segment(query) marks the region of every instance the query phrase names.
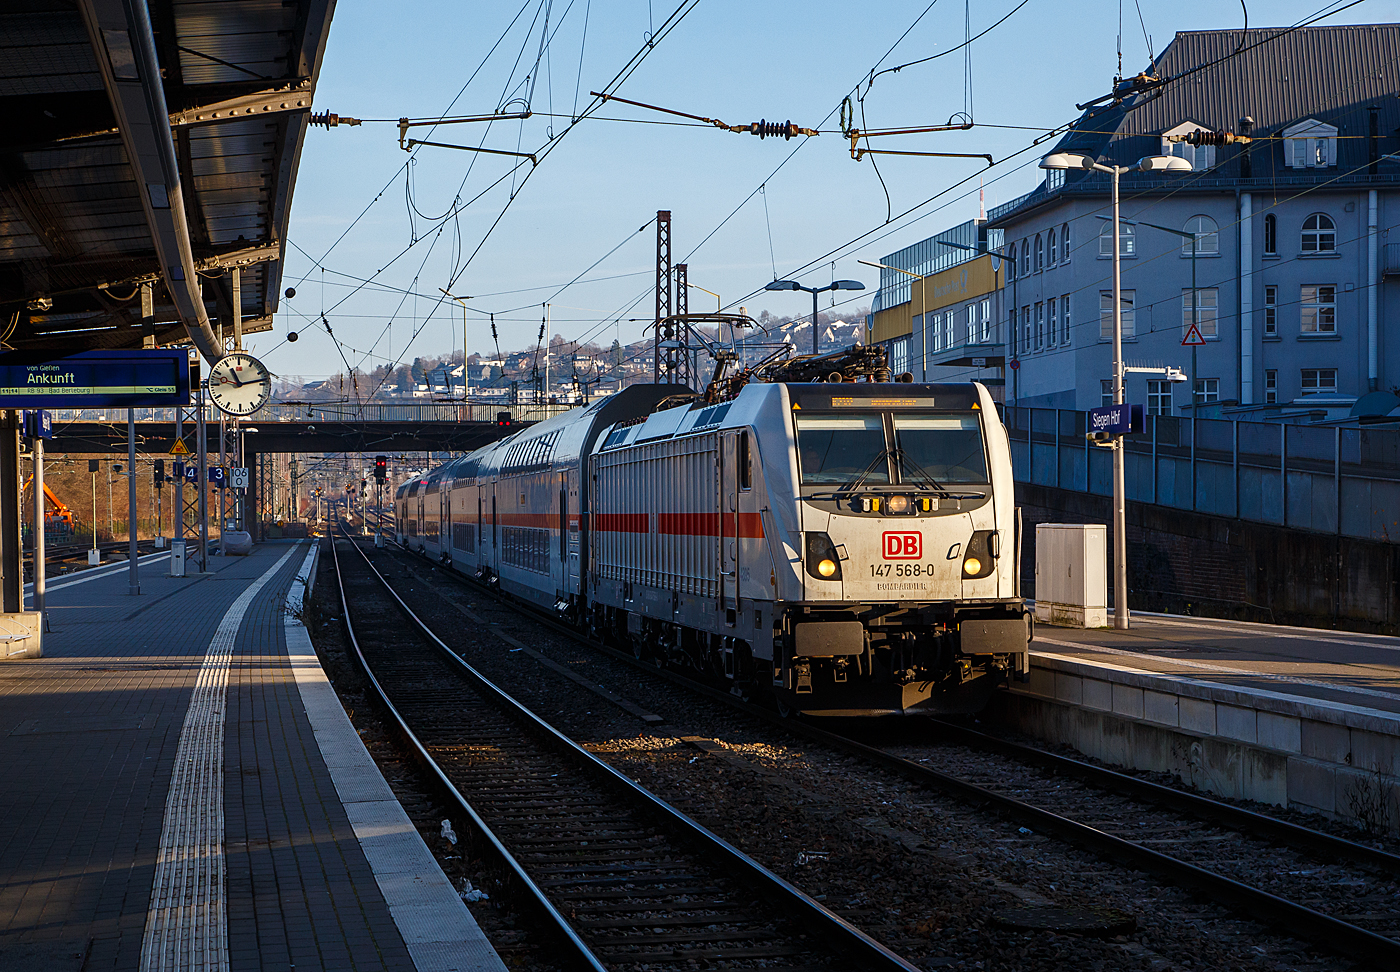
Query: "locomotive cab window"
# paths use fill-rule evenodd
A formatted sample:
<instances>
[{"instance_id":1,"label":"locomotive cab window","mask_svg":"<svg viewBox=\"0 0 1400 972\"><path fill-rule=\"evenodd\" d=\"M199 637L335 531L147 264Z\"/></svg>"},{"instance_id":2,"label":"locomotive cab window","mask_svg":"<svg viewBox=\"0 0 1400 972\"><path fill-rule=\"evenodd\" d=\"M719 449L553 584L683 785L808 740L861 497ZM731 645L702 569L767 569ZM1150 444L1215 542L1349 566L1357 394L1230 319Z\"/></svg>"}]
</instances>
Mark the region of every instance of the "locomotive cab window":
<instances>
[{"instance_id":1,"label":"locomotive cab window","mask_svg":"<svg viewBox=\"0 0 1400 972\"><path fill-rule=\"evenodd\" d=\"M987 464L980 423L976 415L908 415L895 414L893 418L901 482L919 484L930 479L937 485L960 484L983 484L988 482Z\"/></svg>"},{"instance_id":2,"label":"locomotive cab window","mask_svg":"<svg viewBox=\"0 0 1400 972\"><path fill-rule=\"evenodd\" d=\"M746 491L752 489L752 472L749 433L745 430L738 435L738 461L739 489Z\"/></svg>"},{"instance_id":3,"label":"locomotive cab window","mask_svg":"<svg viewBox=\"0 0 1400 972\"><path fill-rule=\"evenodd\" d=\"M863 476L865 484L888 484L890 480L884 424L880 415L800 415L796 416L799 460L802 484L844 485Z\"/></svg>"}]
</instances>

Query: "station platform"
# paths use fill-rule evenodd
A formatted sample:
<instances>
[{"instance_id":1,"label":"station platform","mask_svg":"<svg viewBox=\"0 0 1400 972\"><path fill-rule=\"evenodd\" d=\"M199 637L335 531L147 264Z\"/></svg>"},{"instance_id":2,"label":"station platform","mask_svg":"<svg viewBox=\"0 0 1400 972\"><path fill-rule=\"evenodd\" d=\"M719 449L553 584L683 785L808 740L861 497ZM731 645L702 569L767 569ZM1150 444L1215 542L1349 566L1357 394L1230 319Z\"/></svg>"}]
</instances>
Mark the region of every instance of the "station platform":
<instances>
[{"instance_id":1,"label":"station platform","mask_svg":"<svg viewBox=\"0 0 1400 972\"><path fill-rule=\"evenodd\" d=\"M1122 767L1168 773L1207 792L1325 814L1377 831L1400 833L1400 637L1136 612L1128 629L1079 629L1036 622L1029 683L1015 685L994 704L995 718L1022 731Z\"/></svg>"},{"instance_id":2,"label":"station platform","mask_svg":"<svg viewBox=\"0 0 1400 972\"><path fill-rule=\"evenodd\" d=\"M317 553L311 541L260 543L249 557L211 557L207 573L171 579L162 553L140 558L140 595L130 596L125 562L57 578L49 587L43 657L0 664L0 968L55 972L106 970L392 970L396 972L503 971L504 967L384 781L324 676L300 619L303 596L313 581Z\"/></svg>"}]
</instances>

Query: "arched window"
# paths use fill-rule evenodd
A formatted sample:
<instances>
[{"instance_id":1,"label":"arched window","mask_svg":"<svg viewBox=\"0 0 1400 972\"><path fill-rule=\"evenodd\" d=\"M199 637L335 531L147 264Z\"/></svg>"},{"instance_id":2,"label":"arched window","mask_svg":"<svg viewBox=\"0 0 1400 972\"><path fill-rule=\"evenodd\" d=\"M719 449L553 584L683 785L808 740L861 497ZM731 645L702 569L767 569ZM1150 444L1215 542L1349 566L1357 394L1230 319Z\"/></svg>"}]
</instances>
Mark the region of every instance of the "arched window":
<instances>
[{"instance_id":1,"label":"arched window","mask_svg":"<svg viewBox=\"0 0 1400 972\"><path fill-rule=\"evenodd\" d=\"M1130 223L1120 223L1120 256L1133 256L1135 252L1135 226ZM1112 257L1113 222L1110 220L1104 222L1099 238L1099 256L1104 257Z\"/></svg>"},{"instance_id":2,"label":"arched window","mask_svg":"<svg viewBox=\"0 0 1400 972\"><path fill-rule=\"evenodd\" d=\"M1021 246L1021 263L1020 272L1022 276L1030 275L1031 269L1031 252L1029 240L1023 240Z\"/></svg>"},{"instance_id":3,"label":"arched window","mask_svg":"<svg viewBox=\"0 0 1400 972\"><path fill-rule=\"evenodd\" d=\"M1058 251L1056 230L1052 227L1047 234L1047 266L1053 266L1057 261Z\"/></svg>"},{"instance_id":4,"label":"arched window","mask_svg":"<svg viewBox=\"0 0 1400 972\"><path fill-rule=\"evenodd\" d=\"M1301 252L1306 253L1335 251L1335 228L1333 220L1325 214L1317 213L1305 218L1301 238Z\"/></svg>"},{"instance_id":5,"label":"arched window","mask_svg":"<svg viewBox=\"0 0 1400 972\"><path fill-rule=\"evenodd\" d=\"M1070 243L1070 228L1067 222L1061 226L1061 252L1060 263L1069 263L1071 250Z\"/></svg>"},{"instance_id":6,"label":"arched window","mask_svg":"<svg viewBox=\"0 0 1400 972\"><path fill-rule=\"evenodd\" d=\"M1005 268L1007 282L1014 280L1017 275L1017 263L1014 244L1012 244L1011 248L1007 251L1010 255L1010 259L1006 259L1002 262Z\"/></svg>"},{"instance_id":7,"label":"arched window","mask_svg":"<svg viewBox=\"0 0 1400 972\"><path fill-rule=\"evenodd\" d=\"M1035 271L1040 272L1044 266L1044 252L1043 239L1041 234L1037 234L1035 238L1034 261Z\"/></svg>"},{"instance_id":8,"label":"arched window","mask_svg":"<svg viewBox=\"0 0 1400 972\"><path fill-rule=\"evenodd\" d=\"M1196 215L1187 220L1182 231L1194 234L1197 255L1219 255L1218 225L1210 216ZM1183 238L1182 243L1182 254L1188 257L1192 254L1192 240Z\"/></svg>"},{"instance_id":9,"label":"arched window","mask_svg":"<svg viewBox=\"0 0 1400 972\"><path fill-rule=\"evenodd\" d=\"M1264 235L1263 252L1267 255L1277 255L1277 220L1275 214L1265 214L1264 221Z\"/></svg>"}]
</instances>

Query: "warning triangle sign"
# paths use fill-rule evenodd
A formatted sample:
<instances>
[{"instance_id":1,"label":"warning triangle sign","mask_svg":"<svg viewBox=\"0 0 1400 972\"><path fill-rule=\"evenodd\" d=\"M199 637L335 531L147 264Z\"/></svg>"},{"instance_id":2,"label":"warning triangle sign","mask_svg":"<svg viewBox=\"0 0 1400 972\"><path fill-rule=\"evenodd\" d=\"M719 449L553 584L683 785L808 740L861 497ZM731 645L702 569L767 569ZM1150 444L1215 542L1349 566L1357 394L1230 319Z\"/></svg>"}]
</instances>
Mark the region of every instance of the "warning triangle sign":
<instances>
[{"instance_id":1,"label":"warning triangle sign","mask_svg":"<svg viewBox=\"0 0 1400 972\"><path fill-rule=\"evenodd\" d=\"M188 455L189 451L182 439L176 438L169 450L168 454L175 456L181 456Z\"/></svg>"},{"instance_id":2,"label":"warning triangle sign","mask_svg":"<svg viewBox=\"0 0 1400 972\"><path fill-rule=\"evenodd\" d=\"M1192 323L1189 327L1182 342L1182 346L1202 346L1206 344L1204 339L1196 324Z\"/></svg>"}]
</instances>

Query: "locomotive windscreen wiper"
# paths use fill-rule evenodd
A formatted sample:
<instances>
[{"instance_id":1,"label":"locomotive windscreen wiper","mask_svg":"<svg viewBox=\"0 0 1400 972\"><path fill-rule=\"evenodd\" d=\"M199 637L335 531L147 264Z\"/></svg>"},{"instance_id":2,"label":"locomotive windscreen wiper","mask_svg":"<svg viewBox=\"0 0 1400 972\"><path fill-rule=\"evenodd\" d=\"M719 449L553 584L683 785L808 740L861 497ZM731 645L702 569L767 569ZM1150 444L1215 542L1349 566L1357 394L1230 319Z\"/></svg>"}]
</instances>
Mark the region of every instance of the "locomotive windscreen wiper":
<instances>
[{"instance_id":1,"label":"locomotive windscreen wiper","mask_svg":"<svg viewBox=\"0 0 1400 972\"><path fill-rule=\"evenodd\" d=\"M901 447L897 446L889 452L895 460L903 482L903 474L907 467L923 477L913 482L926 484L943 496L948 496L948 490L911 457L907 456Z\"/></svg>"}]
</instances>

